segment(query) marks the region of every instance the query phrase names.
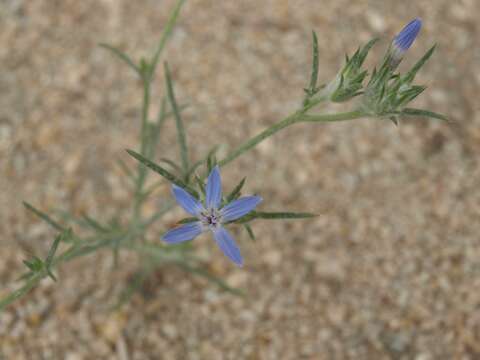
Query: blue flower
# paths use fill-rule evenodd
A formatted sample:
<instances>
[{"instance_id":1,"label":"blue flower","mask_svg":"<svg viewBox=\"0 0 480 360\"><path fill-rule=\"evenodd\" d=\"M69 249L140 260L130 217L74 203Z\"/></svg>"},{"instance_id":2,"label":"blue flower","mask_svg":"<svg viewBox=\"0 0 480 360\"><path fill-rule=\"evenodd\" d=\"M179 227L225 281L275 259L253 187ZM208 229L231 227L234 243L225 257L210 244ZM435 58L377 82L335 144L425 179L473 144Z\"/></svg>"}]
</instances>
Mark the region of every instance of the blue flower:
<instances>
[{"instance_id":1,"label":"blue flower","mask_svg":"<svg viewBox=\"0 0 480 360\"><path fill-rule=\"evenodd\" d=\"M178 204L188 213L199 220L175 228L167 232L162 238L166 242L170 244L178 243L191 240L207 230L211 231L217 244L225 255L238 266L243 266L243 260L238 247L229 232L225 229L224 224L237 219L251 212L263 199L258 196L247 196L234 200L222 207L221 208L222 194L222 189L220 173L217 165L211 172L208 177L205 189L206 196L204 205L182 188L172 184L172 192Z\"/></svg>"}]
</instances>

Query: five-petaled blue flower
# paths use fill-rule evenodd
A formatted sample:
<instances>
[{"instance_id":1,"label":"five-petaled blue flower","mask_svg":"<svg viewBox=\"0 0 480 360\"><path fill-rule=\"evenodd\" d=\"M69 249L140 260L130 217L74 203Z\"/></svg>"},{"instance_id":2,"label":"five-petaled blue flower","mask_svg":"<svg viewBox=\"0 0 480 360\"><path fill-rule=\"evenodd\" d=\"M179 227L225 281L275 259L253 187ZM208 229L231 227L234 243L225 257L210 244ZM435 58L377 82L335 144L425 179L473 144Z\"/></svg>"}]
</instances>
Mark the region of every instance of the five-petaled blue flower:
<instances>
[{"instance_id":1,"label":"five-petaled blue flower","mask_svg":"<svg viewBox=\"0 0 480 360\"><path fill-rule=\"evenodd\" d=\"M422 26L422 22L420 18L416 18L406 25L396 36L393 41L393 46L396 53L400 56L408 50L416 38Z\"/></svg>"},{"instance_id":2,"label":"five-petaled blue flower","mask_svg":"<svg viewBox=\"0 0 480 360\"><path fill-rule=\"evenodd\" d=\"M234 200L222 207L221 208L222 196L222 189L220 173L217 165L211 172L208 177L205 189L206 196L205 205L179 186L172 185L172 192L178 204L188 213L196 217L198 221L191 222L173 229L169 231L163 236L163 240L171 244L191 240L203 232L209 230L212 232L216 242L224 254L239 266L243 266L243 260L238 247L232 237L223 225L228 222L235 220L251 212L263 200L258 196L247 196Z\"/></svg>"}]
</instances>

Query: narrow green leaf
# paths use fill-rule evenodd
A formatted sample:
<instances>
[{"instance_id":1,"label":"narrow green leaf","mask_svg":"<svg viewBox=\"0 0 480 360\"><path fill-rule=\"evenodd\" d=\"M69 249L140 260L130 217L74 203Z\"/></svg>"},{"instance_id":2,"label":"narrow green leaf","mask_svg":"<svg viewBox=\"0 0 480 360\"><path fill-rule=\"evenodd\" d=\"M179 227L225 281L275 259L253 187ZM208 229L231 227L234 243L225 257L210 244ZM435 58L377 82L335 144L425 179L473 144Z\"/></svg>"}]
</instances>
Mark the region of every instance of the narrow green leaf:
<instances>
[{"instance_id":1,"label":"narrow green leaf","mask_svg":"<svg viewBox=\"0 0 480 360\"><path fill-rule=\"evenodd\" d=\"M140 68L132 61L130 57L120 50L119 49L112 46L104 43L100 43L99 46L105 49L106 49L112 53L124 62L139 75L142 76L142 73Z\"/></svg>"},{"instance_id":2,"label":"narrow green leaf","mask_svg":"<svg viewBox=\"0 0 480 360\"><path fill-rule=\"evenodd\" d=\"M246 229L249 236L252 241L255 241L256 239L253 231L250 225L245 223L244 225L243 223L244 228Z\"/></svg>"},{"instance_id":3,"label":"narrow green leaf","mask_svg":"<svg viewBox=\"0 0 480 360\"><path fill-rule=\"evenodd\" d=\"M32 206L32 205L25 201L23 201L23 205L37 216L46 222L54 228L59 231L65 231L66 229L46 214Z\"/></svg>"},{"instance_id":4,"label":"narrow green leaf","mask_svg":"<svg viewBox=\"0 0 480 360\"><path fill-rule=\"evenodd\" d=\"M270 220L285 219L301 219L310 218L318 216L317 214L302 212L262 212L252 211L252 212L237 220L233 221L233 223L245 223L251 221L255 219L266 219Z\"/></svg>"},{"instance_id":5,"label":"narrow green leaf","mask_svg":"<svg viewBox=\"0 0 480 360\"><path fill-rule=\"evenodd\" d=\"M28 260L23 260L24 265L33 272L37 272L41 270L43 267L43 261L36 256L33 256L32 259Z\"/></svg>"},{"instance_id":6,"label":"narrow green leaf","mask_svg":"<svg viewBox=\"0 0 480 360\"><path fill-rule=\"evenodd\" d=\"M150 65L147 60L143 57L140 60L140 64L139 68L141 75L145 80L147 82L149 81L149 77L151 72L150 67Z\"/></svg>"},{"instance_id":7,"label":"narrow green leaf","mask_svg":"<svg viewBox=\"0 0 480 360\"><path fill-rule=\"evenodd\" d=\"M241 190L243 187L246 180L246 177L244 177L230 193L227 197L225 201L226 205L227 204L233 200L235 200L240 194Z\"/></svg>"},{"instance_id":8,"label":"narrow green leaf","mask_svg":"<svg viewBox=\"0 0 480 360\"><path fill-rule=\"evenodd\" d=\"M196 174L195 176L195 180L197 184L197 185L200 189L201 193L204 195L202 196L206 196L205 188L205 184L202 179L200 179Z\"/></svg>"},{"instance_id":9,"label":"narrow green leaf","mask_svg":"<svg viewBox=\"0 0 480 360\"><path fill-rule=\"evenodd\" d=\"M56 252L59 244L63 237L66 236L71 236L66 233L72 233L70 232L72 231L68 230L63 233L58 235L57 235L49 251L45 261L45 268L48 275L52 280L57 281L56 277L55 277L51 271L51 266Z\"/></svg>"},{"instance_id":10,"label":"narrow green leaf","mask_svg":"<svg viewBox=\"0 0 480 360\"><path fill-rule=\"evenodd\" d=\"M198 161L193 165L192 165L187 174L187 178L188 180L197 169L200 166L205 163L207 163L207 169L209 173L208 166L208 159L211 157L215 155L215 165L217 165L216 154L216 153L220 147L219 145L214 145L209 151L207 155L204 159Z\"/></svg>"},{"instance_id":11,"label":"narrow green leaf","mask_svg":"<svg viewBox=\"0 0 480 360\"><path fill-rule=\"evenodd\" d=\"M319 59L318 40L317 36L315 32L316 31L312 31L312 36L313 40L312 47L312 69L310 83L310 94L312 95L316 92L317 88L317 83L319 67Z\"/></svg>"},{"instance_id":12,"label":"narrow green leaf","mask_svg":"<svg viewBox=\"0 0 480 360\"><path fill-rule=\"evenodd\" d=\"M375 38L371 40L365 45L363 47L359 53L358 56L358 65L359 67L362 66L368 54L371 49L379 40L379 38Z\"/></svg>"},{"instance_id":13,"label":"narrow green leaf","mask_svg":"<svg viewBox=\"0 0 480 360\"><path fill-rule=\"evenodd\" d=\"M157 116L157 121L153 124L151 124L151 128L150 132L151 140L149 141L149 145L147 150L147 154L149 158L154 157L155 153L155 149L159 142L160 134L166 119L174 115L173 111L166 111L167 104L166 103L167 99L164 97L162 100L159 112ZM177 106L180 113L189 107L187 104Z\"/></svg>"},{"instance_id":14,"label":"narrow green leaf","mask_svg":"<svg viewBox=\"0 0 480 360\"><path fill-rule=\"evenodd\" d=\"M446 116L430 111L421 109L411 108L406 108L401 111L400 115L414 116L427 117L445 121L450 122L450 121Z\"/></svg>"},{"instance_id":15,"label":"narrow green leaf","mask_svg":"<svg viewBox=\"0 0 480 360\"><path fill-rule=\"evenodd\" d=\"M200 166L204 163L204 160L199 160L192 165L187 174L187 179L189 179L192 175L198 168Z\"/></svg>"},{"instance_id":16,"label":"narrow green leaf","mask_svg":"<svg viewBox=\"0 0 480 360\"><path fill-rule=\"evenodd\" d=\"M169 181L183 188L193 194L198 196L197 192L193 189L187 186L184 182L168 171L162 167L154 163L133 150L126 149L127 153L134 158L155 172L162 176Z\"/></svg>"},{"instance_id":17,"label":"narrow green leaf","mask_svg":"<svg viewBox=\"0 0 480 360\"><path fill-rule=\"evenodd\" d=\"M393 115L389 117L389 121L390 119L394 125L398 127L399 123L399 121L397 117L398 116Z\"/></svg>"},{"instance_id":18,"label":"narrow green leaf","mask_svg":"<svg viewBox=\"0 0 480 360\"><path fill-rule=\"evenodd\" d=\"M207 159L207 167L209 174L215 166L217 161L216 158L216 156L214 155L210 156L210 154Z\"/></svg>"},{"instance_id":19,"label":"narrow green leaf","mask_svg":"<svg viewBox=\"0 0 480 360\"><path fill-rule=\"evenodd\" d=\"M182 169L173 161L167 158L161 158L159 161L169 165L170 166L176 171L180 173L180 174L182 173Z\"/></svg>"},{"instance_id":20,"label":"narrow green leaf","mask_svg":"<svg viewBox=\"0 0 480 360\"><path fill-rule=\"evenodd\" d=\"M183 124L175 97L170 72L167 61L166 63L165 61L164 66L168 98L173 112L176 123L177 133L177 139L180 146L180 154L182 162L182 165L184 176L186 176L188 172L189 168L188 151L184 126Z\"/></svg>"},{"instance_id":21,"label":"narrow green leaf","mask_svg":"<svg viewBox=\"0 0 480 360\"><path fill-rule=\"evenodd\" d=\"M73 237L73 232L71 228L69 228L64 231L55 237L54 241L51 246L45 260L45 264L47 268L51 266L53 263L53 261L59 245L62 242L69 242L69 239Z\"/></svg>"},{"instance_id":22,"label":"narrow green leaf","mask_svg":"<svg viewBox=\"0 0 480 360\"><path fill-rule=\"evenodd\" d=\"M82 217L82 218L89 227L96 231L105 233L110 231L110 229L109 229L92 218L85 214Z\"/></svg>"},{"instance_id":23,"label":"narrow green leaf","mask_svg":"<svg viewBox=\"0 0 480 360\"><path fill-rule=\"evenodd\" d=\"M404 78L405 79L404 81L408 83L411 83L414 79L417 73L429 59L431 57L435 50L437 45L435 43L422 57L406 74Z\"/></svg>"},{"instance_id":24,"label":"narrow green leaf","mask_svg":"<svg viewBox=\"0 0 480 360\"><path fill-rule=\"evenodd\" d=\"M189 218L185 218L179 221L178 220L178 224L185 224L193 222L198 221L198 218L194 217L187 217Z\"/></svg>"}]
</instances>

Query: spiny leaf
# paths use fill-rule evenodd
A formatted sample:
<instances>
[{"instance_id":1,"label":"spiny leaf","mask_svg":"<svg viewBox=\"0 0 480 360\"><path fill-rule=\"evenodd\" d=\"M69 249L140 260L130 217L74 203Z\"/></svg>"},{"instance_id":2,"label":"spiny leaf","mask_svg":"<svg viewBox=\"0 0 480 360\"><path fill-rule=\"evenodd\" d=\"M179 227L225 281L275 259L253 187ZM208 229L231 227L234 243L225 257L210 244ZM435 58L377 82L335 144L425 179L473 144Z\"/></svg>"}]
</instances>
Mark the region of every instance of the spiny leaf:
<instances>
[{"instance_id":1,"label":"spiny leaf","mask_svg":"<svg viewBox=\"0 0 480 360\"><path fill-rule=\"evenodd\" d=\"M23 200L23 205L29 210L46 222L54 228L59 231L65 231L66 229L58 223L55 221L45 213L37 209L27 202Z\"/></svg>"}]
</instances>

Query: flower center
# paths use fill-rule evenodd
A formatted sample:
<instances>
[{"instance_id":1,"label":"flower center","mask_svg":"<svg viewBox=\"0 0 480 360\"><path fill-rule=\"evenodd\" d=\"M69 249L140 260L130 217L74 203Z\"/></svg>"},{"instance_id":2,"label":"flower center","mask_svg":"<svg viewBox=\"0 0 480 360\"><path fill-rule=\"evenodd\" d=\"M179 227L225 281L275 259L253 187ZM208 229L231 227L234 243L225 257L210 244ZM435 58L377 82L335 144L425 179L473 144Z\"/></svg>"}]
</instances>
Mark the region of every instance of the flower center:
<instances>
[{"instance_id":1,"label":"flower center","mask_svg":"<svg viewBox=\"0 0 480 360\"><path fill-rule=\"evenodd\" d=\"M213 227L214 228L218 227L221 223L221 217L219 213L216 209L207 209L206 211L201 214L201 220L203 224L204 225L211 228Z\"/></svg>"}]
</instances>

